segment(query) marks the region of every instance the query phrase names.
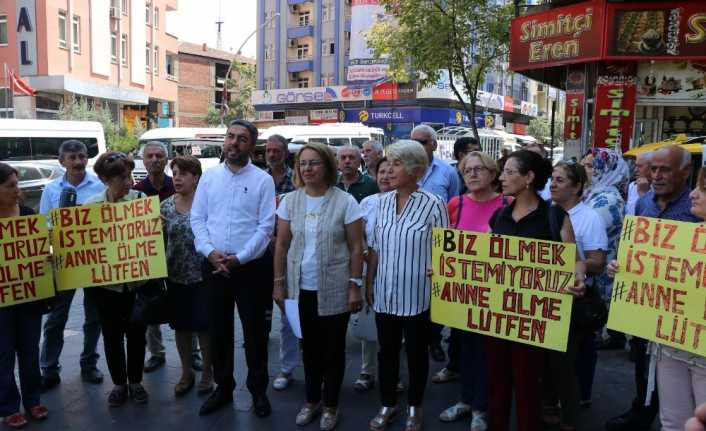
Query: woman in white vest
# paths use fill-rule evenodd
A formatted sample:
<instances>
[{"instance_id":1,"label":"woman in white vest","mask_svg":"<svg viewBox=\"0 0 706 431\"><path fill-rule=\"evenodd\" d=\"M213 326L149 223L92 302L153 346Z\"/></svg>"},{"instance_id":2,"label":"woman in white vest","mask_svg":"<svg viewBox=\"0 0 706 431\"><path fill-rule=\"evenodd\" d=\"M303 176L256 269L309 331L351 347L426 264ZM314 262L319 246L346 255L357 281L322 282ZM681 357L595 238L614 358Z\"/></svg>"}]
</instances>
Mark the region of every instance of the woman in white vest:
<instances>
[{"instance_id":1,"label":"woman in white vest","mask_svg":"<svg viewBox=\"0 0 706 431\"><path fill-rule=\"evenodd\" d=\"M300 426L309 424L321 411L320 430L332 430L338 422L338 400L345 369L345 347L347 327L350 313L360 311L362 304L363 227L361 210L352 195L336 188L336 161L332 152L326 145L308 144L301 148L296 157L294 182L298 189L286 195L277 211L278 221L274 268L274 289L273 298L284 310L284 298L297 300L301 327L306 393L306 403L297 415L296 424Z\"/></svg>"}]
</instances>

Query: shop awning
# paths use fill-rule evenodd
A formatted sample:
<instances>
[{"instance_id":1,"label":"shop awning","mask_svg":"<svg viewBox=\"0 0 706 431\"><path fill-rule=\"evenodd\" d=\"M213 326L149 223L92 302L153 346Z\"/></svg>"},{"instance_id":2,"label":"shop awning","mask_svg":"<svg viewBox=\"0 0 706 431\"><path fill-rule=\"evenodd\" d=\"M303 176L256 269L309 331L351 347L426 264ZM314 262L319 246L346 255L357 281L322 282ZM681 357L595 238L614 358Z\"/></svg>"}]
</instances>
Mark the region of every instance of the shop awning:
<instances>
[{"instance_id":1,"label":"shop awning","mask_svg":"<svg viewBox=\"0 0 706 431\"><path fill-rule=\"evenodd\" d=\"M679 145L688 151L693 154L702 154L703 146L706 141L706 137L691 137L691 138L684 134L680 134L671 139L666 140L640 146L632 149L623 154L626 157L635 157L639 154L655 151L662 147L669 145Z\"/></svg>"}]
</instances>

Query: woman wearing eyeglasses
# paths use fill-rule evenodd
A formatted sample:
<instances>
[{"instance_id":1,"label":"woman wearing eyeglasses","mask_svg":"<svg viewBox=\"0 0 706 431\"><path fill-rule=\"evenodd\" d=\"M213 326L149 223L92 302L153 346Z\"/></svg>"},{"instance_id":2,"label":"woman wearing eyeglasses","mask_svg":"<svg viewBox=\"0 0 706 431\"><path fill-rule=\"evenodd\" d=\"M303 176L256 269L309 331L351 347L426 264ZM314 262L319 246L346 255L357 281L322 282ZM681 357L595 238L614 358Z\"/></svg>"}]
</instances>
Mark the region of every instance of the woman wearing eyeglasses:
<instances>
[{"instance_id":1,"label":"woman wearing eyeglasses","mask_svg":"<svg viewBox=\"0 0 706 431\"><path fill-rule=\"evenodd\" d=\"M147 404L149 397L142 384L146 339L145 341L146 326L131 321L136 292L126 283L117 284L85 289L84 294L94 296L97 305L102 328L105 356L114 386L108 397L108 406L113 407L123 405L129 397L137 404ZM111 151L101 155L94 166L94 170L100 179L107 187L105 191L88 199L86 204L123 202L146 197L144 193L131 189L133 185L132 171L135 165L132 159L120 152Z\"/></svg>"},{"instance_id":2,"label":"woman wearing eyeglasses","mask_svg":"<svg viewBox=\"0 0 706 431\"><path fill-rule=\"evenodd\" d=\"M362 305L363 228L361 211L353 196L336 187L336 161L332 152L327 146L319 144L307 144L300 149L296 157L294 182L298 189L286 195L277 210L278 222L274 266L274 287L273 298L283 310L285 298L297 300L301 327L306 393L306 403L296 417L296 425L305 426L323 411L320 421L320 430L334 430L339 418L338 400L345 369L345 352L346 334L350 313L359 311Z\"/></svg>"},{"instance_id":3,"label":"woman wearing eyeglasses","mask_svg":"<svg viewBox=\"0 0 706 431\"><path fill-rule=\"evenodd\" d=\"M581 201L588 179L585 168L581 164L561 162L554 167L550 186L552 201L568 213L575 235L578 257L585 262L587 274L595 276L602 274L605 269L608 240L604 223L595 211ZM572 323L566 353L551 351L547 353L548 364L545 382L545 409L544 420L547 425L561 424L561 430L575 430L579 404L579 390L577 383L575 366L579 348L587 337L594 338L596 328L585 328L578 322ZM595 350L581 352L588 357L579 359L579 377L582 387L588 387L592 385L595 363L591 361L591 356L595 354ZM599 294L591 278L586 284L593 294ZM558 400L561 407L557 407Z\"/></svg>"},{"instance_id":4,"label":"woman wearing eyeglasses","mask_svg":"<svg viewBox=\"0 0 706 431\"><path fill-rule=\"evenodd\" d=\"M485 153L474 151L466 155L459 163L459 169L468 192L451 200L448 205L450 226L456 229L485 233L490 231L489 221L494 212L508 202L501 194L496 192L494 184L499 174L499 170L495 161ZM487 427L486 419L487 401L487 369L484 336L469 332L452 329L460 339L460 352L459 365L462 383L461 390L461 401L443 411L440 416L441 421L450 422L472 414L471 431L485 431Z\"/></svg>"}]
</instances>

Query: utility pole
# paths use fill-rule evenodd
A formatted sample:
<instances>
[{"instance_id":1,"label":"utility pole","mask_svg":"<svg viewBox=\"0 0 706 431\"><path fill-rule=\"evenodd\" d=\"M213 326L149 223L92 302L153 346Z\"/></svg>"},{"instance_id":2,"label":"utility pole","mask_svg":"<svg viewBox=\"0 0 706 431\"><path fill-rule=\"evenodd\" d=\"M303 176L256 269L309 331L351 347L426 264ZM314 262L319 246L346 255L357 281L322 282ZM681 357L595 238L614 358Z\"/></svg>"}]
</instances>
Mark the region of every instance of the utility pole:
<instances>
[{"instance_id":1,"label":"utility pole","mask_svg":"<svg viewBox=\"0 0 706 431\"><path fill-rule=\"evenodd\" d=\"M217 41L216 46L218 50L222 49L222 26L224 23L222 16L221 4L221 0L219 0L219 10L218 21L216 21L217 27Z\"/></svg>"}]
</instances>

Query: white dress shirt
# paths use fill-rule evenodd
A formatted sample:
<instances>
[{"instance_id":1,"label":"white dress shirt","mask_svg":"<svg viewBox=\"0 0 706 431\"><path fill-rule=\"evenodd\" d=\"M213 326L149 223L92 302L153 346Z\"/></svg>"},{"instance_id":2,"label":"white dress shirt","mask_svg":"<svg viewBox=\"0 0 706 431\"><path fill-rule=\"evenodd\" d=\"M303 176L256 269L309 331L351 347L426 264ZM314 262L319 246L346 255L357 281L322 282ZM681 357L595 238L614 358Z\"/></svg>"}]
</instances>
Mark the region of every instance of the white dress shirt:
<instances>
[{"instance_id":1,"label":"white dress shirt","mask_svg":"<svg viewBox=\"0 0 706 431\"><path fill-rule=\"evenodd\" d=\"M206 257L214 250L218 250L228 255L235 255L242 265L262 256L268 247L274 229L275 215L275 187L271 176L255 166L250 161L236 173L223 163L206 171L201 177L195 195L191 211L191 225L195 238L196 251Z\"/></svg>"}]
</instances>

